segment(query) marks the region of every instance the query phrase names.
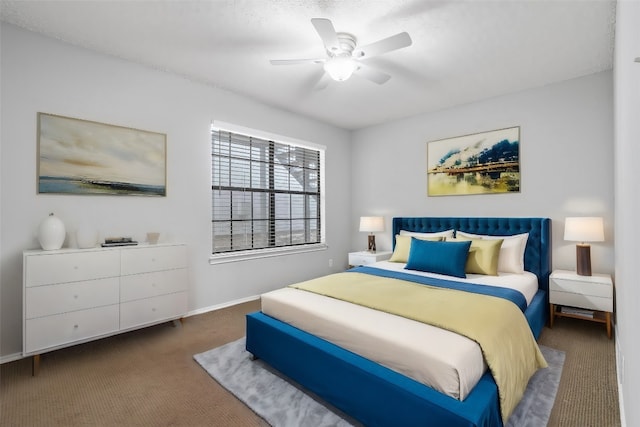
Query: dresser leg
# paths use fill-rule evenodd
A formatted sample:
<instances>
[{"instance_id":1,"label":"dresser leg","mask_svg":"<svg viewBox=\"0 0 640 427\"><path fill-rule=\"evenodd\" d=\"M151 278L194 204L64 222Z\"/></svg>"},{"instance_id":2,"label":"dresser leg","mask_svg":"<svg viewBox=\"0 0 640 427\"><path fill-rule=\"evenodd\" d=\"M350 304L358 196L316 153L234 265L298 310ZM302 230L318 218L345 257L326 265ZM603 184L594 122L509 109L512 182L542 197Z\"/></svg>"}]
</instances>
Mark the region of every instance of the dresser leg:
<instances>
[{"instance_id":1,"label":"dresser leg","mask_svg":"<svg viewBox=\"0 0 640 427\"><path fill-rule=\"evenodd\" d=\"M32 356L32 376L38 376L40 368L40 354L37 354Z\"/></svg>"},{"instance_id":2,"label":"dresser leg","mask_svg":"<svg viewBox=\"0 0 640 427\"><path fill-rule=\"evenodd\" d=\"M555 304L550 304L550 316L549 320L550 328L553 328L555 313Z\"/></svg>"},{"instance_id":3,"label":"dresser leg","mask_svg":"<svg viewBox=\"0 0 640 427\"><path fill-rule=\"evenodd\" d=\"M610 340L612 336L612 331L611 322L612 324L611 318L611 314L610 312L606 312L605 317L606 315L606 321L607 335Z\"/></svg>"}]
</instances>

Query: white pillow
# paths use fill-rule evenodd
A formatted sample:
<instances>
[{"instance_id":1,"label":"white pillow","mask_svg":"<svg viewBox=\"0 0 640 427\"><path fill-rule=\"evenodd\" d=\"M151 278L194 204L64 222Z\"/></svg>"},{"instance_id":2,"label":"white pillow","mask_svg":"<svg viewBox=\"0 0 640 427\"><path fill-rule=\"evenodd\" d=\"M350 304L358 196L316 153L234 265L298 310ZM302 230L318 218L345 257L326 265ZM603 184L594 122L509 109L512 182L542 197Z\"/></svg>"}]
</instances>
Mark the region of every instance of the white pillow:
<instances>
[{"instance_id":1,"label":"white pillow","mask_svg":"<svg viewBox=\"0 0 640 427\"><path fill-rule=\"evenodd\" d=\"M489 237L493 237L489 235L484 235L468 233L458 230L456 233L457 237L461 237L460 236L472 239L481 239Z\"/></svg>"},{"instance_id":2,"label":"white pillow","mask_svg":"<svg viewBox=\"0 0 640 427\"><path fill-rule=\"evenodd\" d=\"M412 236L418 238L424 238L439 237L452 238L454 233L454 229L450 229L445 231L429 233L417 232L412 232L404 230L400 230L399 234L405 236Z\"/></svg>"},{"instance_id":3,"label":"white pillow","mask_svg":"<svg viewBox=\"0 0 640 427\"><path fill-rule=\"evenodd\" d=\"M512 273L520 274L524 273L524 255L529 234L525 233L511 236L482 235L467 233L458 230L456 235L468 238L485 239L504 239L500 251L498 262L498 271Z\"/></svg>"}]
</instances>

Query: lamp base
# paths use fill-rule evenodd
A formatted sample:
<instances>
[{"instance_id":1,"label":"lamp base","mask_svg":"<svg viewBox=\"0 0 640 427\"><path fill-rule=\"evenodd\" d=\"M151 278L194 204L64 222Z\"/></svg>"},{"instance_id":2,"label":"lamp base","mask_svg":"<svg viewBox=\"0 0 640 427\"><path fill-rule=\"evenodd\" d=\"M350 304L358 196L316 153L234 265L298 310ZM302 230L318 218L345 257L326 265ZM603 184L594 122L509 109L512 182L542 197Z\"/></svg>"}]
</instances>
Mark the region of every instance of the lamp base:
<instances>
[{"instance_id":1,"label":"lamp base","mask_svg":"<svg viewBox=\"0 0 640 427\"><path fill-rule=\"evenodd\" d=\"M372 252L376 252L376 246L375 239L375 235L371 234L369 235L368 236L368 251Z\"/></svg>"},{"instance_id":2,"label":"lamp base","mask_svg":"<svg viewBox=\"0 0 640 427\"><path fill-rule=\"evenodd\" d=\"M577 274L583 276L591 276L592 274L591 266L590 249L590 245L586 244L576 244L577 269Z\"/></svg>"}]
</instances>

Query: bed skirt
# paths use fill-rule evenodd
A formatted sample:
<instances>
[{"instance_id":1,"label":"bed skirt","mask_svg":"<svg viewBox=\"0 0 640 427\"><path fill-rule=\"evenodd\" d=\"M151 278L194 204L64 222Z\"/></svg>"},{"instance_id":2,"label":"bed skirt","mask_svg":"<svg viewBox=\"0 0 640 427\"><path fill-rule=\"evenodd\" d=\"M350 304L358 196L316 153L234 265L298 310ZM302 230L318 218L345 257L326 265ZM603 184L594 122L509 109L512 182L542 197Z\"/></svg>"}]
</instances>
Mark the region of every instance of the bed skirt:
<instances>
[{"instance_id":1,"label":"bed skirt","mask_svg":"<svg viewBox=\"0 0 640 427\"><path fill-rule=\"evenodd\" d=\"M476 386L464 401L459 401L398 373L262 313L256 312L247 315L246 334L246 349L254 355L338 408L368 426L416 426L489 427L502 426L497 387L489 371L484 374Z\"/></svg>"}]
</instances>

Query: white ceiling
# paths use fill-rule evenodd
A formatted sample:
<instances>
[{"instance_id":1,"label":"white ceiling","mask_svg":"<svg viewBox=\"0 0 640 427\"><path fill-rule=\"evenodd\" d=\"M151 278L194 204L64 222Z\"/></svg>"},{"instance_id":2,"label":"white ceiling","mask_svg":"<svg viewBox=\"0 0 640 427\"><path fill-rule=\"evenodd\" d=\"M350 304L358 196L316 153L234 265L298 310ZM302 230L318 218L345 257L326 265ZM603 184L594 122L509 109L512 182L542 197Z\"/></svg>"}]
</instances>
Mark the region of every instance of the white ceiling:
<instances>
[{"instance_id":1,"label":"white ceiling","mask_svg":"<svg viewBox=\"0 0 640 427\"><path fill-rule=\"evenodd\" d=\"M213 0L206 1L150 0L19 1L0 0L0 20L74 44L167 71L253 98L267 104L314 118L345 129L356 129L420 113L433 111L585 75L612 68L615 19L615 0L470 0L466 1L406 0ZM319 64L272 66L269 59L312 58L325 56L324 46L309 19L316 17L331 19L336 30L354 34L362 46L405 30L413 40L412 46L366 60L367 64L391 75L387 83L379 85L355 76L345 82L333 82L322 91L314 88L324 72Z\"/></svg>"}]
</instances>

